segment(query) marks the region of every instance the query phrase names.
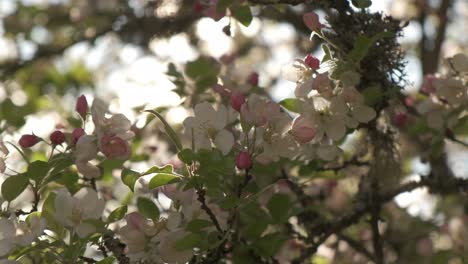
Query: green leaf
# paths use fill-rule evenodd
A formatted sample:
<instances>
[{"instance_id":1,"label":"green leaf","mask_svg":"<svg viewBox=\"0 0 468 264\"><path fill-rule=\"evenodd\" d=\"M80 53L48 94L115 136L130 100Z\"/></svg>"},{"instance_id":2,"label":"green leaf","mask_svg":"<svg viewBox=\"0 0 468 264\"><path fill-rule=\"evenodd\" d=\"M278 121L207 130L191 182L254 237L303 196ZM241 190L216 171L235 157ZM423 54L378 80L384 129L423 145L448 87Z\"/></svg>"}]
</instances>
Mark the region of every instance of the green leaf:
<instances>
[{"instance_id":1,"label":"green leaf","mask_svg":"<svg viewBox=\"0 0 468 264\"><path fill-rule=\"evenodd\" d=\"M275 222L279 223L287 220L290 206L289 196L286 194L280 193L276 193L278 194L274 194L268 203L267 206L268 209Z\"/></svg>"},{"instance_id":2,"label":"green leaf","mask_svg":"<svg viewBox=\"0 0 468 264\"><path fill-rule=\"evenodd\" d=\"M151 113L160 119L160 120L163 124L166 132L174 143L177 148L179 151L182 150L182 145L180 139L176 133L162 115L157 112L153 110L146 110L143 112L147 112Z\"/></svg>"},{"instance_id":3,"label":"green leaf","mask_svg":"<svg viewBox=\"0 0 468 264\"><path fill-rule=\"evenodd\" d=\"M112 211L109 216L107 220L108 224L109 223L115 222L120 220L124 217L127 212L128 206L126 205L119 207Z\"/></svg>"},{"instance_id":4,"label":"green leaf","mask_svg":"<svg viewBox=\"0 0 468 264\"><path fill-rule=\"evenodd\" d=\"M352 3L355 7L360 8L367 8L371 6L372 5L372 1L370 0L352 0Z\"/></svg>"},{"instance_id":5,"label":"green leaf","mask_svg":"<svg viewBox=\"0 0 468 264\"><path fill-rule=\"evenodd\" d=\"M202 76L210 75L211 70L212 72L213 66L211 62L208 58L203 57L199 57L197 60L188 62L186 65L185 70L186 75L192 79L196 80L197 79Z\"/></svg>"},{"instance_id":6,"label":"green leaf","mask_svg":"<svg viewBox=\"0 0 468 264\"><path fill-rule=\"evenodd\" d=\"M330 50L328 46L329 45L323 44L321 46L324 53L325 54L321 61L322 63L332 59L331 51Z\"/></svg>"},{"instance_id":7,"label":"green leaf","mask_svg":"<svg viewBox=\"0 0 468 264\"><path fill-rule=\"evenodd\" d=\"M242 24L246 27L247 27L250 25L253 18L251 11L249 6L235 6L230 8L230 9L233 13L233 16Z\"/></svg>"},{"instance_id":8,"label":"green leaf","mask_svg":"<svg viewBox=\"0 0 468 264\"><path fill-rule=\"evenodd\" d=\"M154 166L149 169L145 172L140 175L142 176L154 173L168 173L172 174L173 172L173 166L169 164L162 167Z\"/></svg>"},{"instance_id":9,"label":"green leaf","mask_svg":"<svg viewBox=\"0 0 468 264\"><path fill-rule=\"evenodd\" d=\"M364 89L362 92L362 93L364 97L365 104L369 106L373 106L379 103L382 99L384 95L383 96L383 92L380 86L378 85L373 85L369 87Z\"/></svg>"},{"instance_id":10,"label":"green leaf","mask_svg":"<svg viewBox=\"0 0 468 264\"><path fill-rule=\"evenodd\" d=\"M186 149L188 148L184 149L178 153L178 157L183 163L188 164L192 164L194 159L195 159L195 153L190 149Z\"/></svg>"},{"instance_id":11,"label":"green leaf","mask_svg":"<svg viewBox=\"0 0 468 264\"><path fill-rule=\"evenodd\" d=\"M283 100L279 102L279 104L289 111L296 113L301 113L302 107L302 101L296 98L286 98L288 99L283 99Z\"/></svg>"},{"instance_id":12,"label":"green leaf","mask_svg":"<svg viewBox=\"0 0 468 264\"><path fill-rule=\"evenodd\" d=\"M159 219L160 213L158 208L154 203L153 201L147 198L141 197L140 196L137 200L137 207L140 213L145 217L156 221L157 220Z\"/></svg>"},{"instance_id":13,"label":"green leaf","mask_svg":"<svg viewBox=\"0 0 468 264\"><path fill-rule=\"evenodd\" d=\"M122 171L121 175L121 179L123 183L129 187L132 191L133 193L134 189L134 186L137 180L141 177L140 173L137 172L129 169L124 168Z\"/></svg>"},{"instance_id":14,"label":"green leaf","mask_svg":"<svg viewBox=\"0 0 468 264\"><path fill-rule=\"evenodd\" d=\"M269 257L275 255L278 251L284 242L285 239L278 233L274 233L266 235L254 243L255 249L258 254L262 256Z\"/></svg>"},{"instance_id":15,"label":"green leaf","mask_svg":"<svg viewBox=\"0 0 468 264\"><path fill-rule=\"evenodd\" d=\"M201 219L194 219L187 224L186 230L194 233L198 233L199 232L203 229L207 227L213 226L212 222L207 220Z\"/></svg>"},{"instance_id":16,"label":"green leaf","mask_svg":"<svg viewBox=\"0 0 468 264\"><path fill-rule=\"evenodd\" d=\"M49 165L47 162L38 160L29 164L27 171L27 173L28 177L35 181L36 183L40 183L44 177L46 177L49 170Z\"/></svg>"},{"instance_id":17,"label":"green leaf","mask_svg":"<svg viewBox=\"0 0 468 264\"><path fill-rule=\"evenodd\" d=\"M149 189L152 189L169 184L179 182L181 178L175 174L169 173L159 173L153 177L150 181L148 185Z\"/></svg>"},{"instance_id":18,"label":"green leaf","mask_svg":"<svg viewBox=\"0 0 468 264\"><path fill-rule=\"evenodd\" d=\"M202 243L203 239L201 235L194 233L190 233L181 239L175 242L175 249L179 251L190 250L196 247L200 247L199 245Z\"/></svg>"},{"instance_id":19,"label":"green leaf","mask_svg":"<svg viewBox=\"0 0 468 264\"><path fill-rule=\"evenodd\" d=\"M364 35L359 36L355 41L353 47L353 49L349 52L348 57L354 61L358 63L368 54L369 49L373 46L375 42L382 38L389 38L394 37L394 33L390 32L381 32L372 37L371 38Z\"/></svg>"},{"instance_id":20,"label":"green leaf","mask_svg":"<svg viewBox=\"0 0 468 264\"><path fill-rule=\"evenodd\" d=\"M107 257L97 262L96 264L110 264L115 263L113 262L117 260L112 256L108 256L110 257Z\"/></svg>"},{"instance_id":21,"label":"green leaf","mask_svg":"<svg viewBox=\"0 0 468 264\"><path fill-rule=\"evenodd\" d=\"M18 174L20 175L11 176L9 177L2 183L1 190L2 195L5 200L10 202L16 198L25 190L29 183L29 179L23 174Z\"/></svg>"},{"instance_id":22,"label":"green leaf","mask_svg":"<svg viewBox=\"0 0 468 264\"><path fill-rule=\"evenodd\" d=\"M226 8L227 8L234 3L234 0L219 0L217 4L217 9L216 7L217 12L224 13Z\"/></svg>"}]
</instances>

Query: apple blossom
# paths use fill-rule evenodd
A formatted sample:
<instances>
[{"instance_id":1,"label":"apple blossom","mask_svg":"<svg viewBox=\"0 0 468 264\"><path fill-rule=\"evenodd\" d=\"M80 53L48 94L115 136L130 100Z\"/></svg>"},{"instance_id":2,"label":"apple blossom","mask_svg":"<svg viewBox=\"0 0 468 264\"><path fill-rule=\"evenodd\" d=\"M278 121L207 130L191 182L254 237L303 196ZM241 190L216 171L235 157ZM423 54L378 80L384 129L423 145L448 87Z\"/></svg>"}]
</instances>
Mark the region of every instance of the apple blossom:
<instances>
[{"instance_id":1,"label":"apple blossom","mask_svg":"<svg viewBox=\"0 0 468 264\"><path fill-rule=\"evenodd\" d=\"M205 102L196 105L194 109L195 116L191 116L186 118L183 123L185 127L185 131L189 139L193 140L195 150L204 149L211 149L211 145L214 144L225 155L230 151L234 143L234 137L231 132L225 129L225 128L228 123L228 111L224 105L220 105L216 111L211 104Z\"/></svg>"},{"instance_id":2,"label":"apple blossom","mask_svg":"<svg viewBox=\"0 0 468 264\"><path fill-rule=\"evenodd\" d=\"M0 256L6 256L11 250L15 248L15 243L16 229L14 223L14 222L9 219L4 218L0 218Z\"/></svg>"},{"instance_id":3,"label":"apple blossom","mask_svg":"<svg viewBox=\"0 0 468 264\"><path fill-rule=\"evenodd\" d=\"M461 53L459 53L452 57L451 62L455 70L461 73L468 73L468 55Z\"/></svg>"},{"instance_id":4,"label":"apple blossom","mask_svg":"<svg viewBox=\"0 0 468 264\"><path fill-rule=\"evenodd\" d=\"M19 141L19 145L23 148L29 148L33 146L39 142L40 140L40 138L33 134L25 134L27 135L22 135Z\"/></svg>"},{"instance_id":5,"label":"apple blossom","mask_svg":"<svg viewBox=\"0 0 468 264\"><path fill-rule=\"evenodd\" d=\"M60 189L57 193L55 200L55 217L59 223L74 230L79 237L83 238L91 234L96 231L96 227L90 222L87 220L93 220L100 219L104 209L105 202L103 199L99 199L97 193L93 189L87 188L82 188L72 196L66 189Z\"/></svg>"},{"instance_id":6,"label":"apple blossom","mask_svg":"<svg viewBox=\"0 0 468 264\"><path fill-rule=\"evenodd\" d=\"M5 160L9 153L8 149L3 142L4 141L0 141L0 173L1 173L5 172L6 168Z\"/></svg>"},{"instance_id":7,"label":"apple blossom","mask_svg":"<svg viewBox=\"0 0 468 264\"><path fill-rule=\"evenodd\" d=\"M310 119L306 118L303 116L299 116L294 119L290 132L296 141L302 144L309 142L315 137L316 131L314 124L311 123Z\"/></svg>"},{"instance_id":8,"label":"apple blossom","mask_svg":"<svg viewBox=\"0 0 468 264\"><path fill-rule=\"evenodd\" d=\"M129 158L131 153L130 148L130 146L127 141L115 135L111 134L105 134L101 139L100 146L100 150L104 153L107 158L112 159L116 159L125 160Z\"/></svg>"}]
</instances>

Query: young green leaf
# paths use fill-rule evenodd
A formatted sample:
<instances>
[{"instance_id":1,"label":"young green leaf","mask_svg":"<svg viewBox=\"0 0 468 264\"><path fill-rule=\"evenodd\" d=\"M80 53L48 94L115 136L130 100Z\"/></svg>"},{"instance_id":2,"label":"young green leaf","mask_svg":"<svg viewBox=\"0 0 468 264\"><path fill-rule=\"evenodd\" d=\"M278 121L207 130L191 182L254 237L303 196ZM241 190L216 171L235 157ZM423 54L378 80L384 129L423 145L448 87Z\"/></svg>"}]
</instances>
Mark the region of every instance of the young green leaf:
<instances>
[{"instance_id":1,"label":"young green leaf","mask_svg":"<svg viewBox=\"0 0 468 264\"><path fill-rule=\"evenodd\" d=\"M160 120L163 124L165 128L166 133L167 133L176 146L178 150L182 150L182 145L180 139L176 133L162 115L157 112L153 110L144 110L144 112L148 112L151 113L160 119Z\"/></svg>"},{"instance_id":2,"label":"young green leaf","mask_svg":"<svg viewBox=\"0 0 468 264\"><path fill-rule=\"evenodd\" d=\"M128 206L126 205L119 207L112 211L109 216L107 220L108 224L109 223L115 222L120 220L124 217L127 212Z\"/></svg>"},{"instance_id":3,"label":"young green leaf","mask_svg":"<svg viewBox=\"0 0 468 264\"><path fill-rule=\"evenodd\" d=\"M152 189L169 184L179 182L181 178L177 175L172 173L158 173L151 179L148 185L149 189Z\"/></svg>"},{"instance_id":4,"label":"young green leaf","mask_svg":"<svg viewBox=\"0 0 468 264\"><path fill-rule=\"evenodd\" d=\"M289 111L296 113L300 113L302 108L302 101L296 98L286 98L288 99L283 99L283 100L279 102L279 104Z\"/></svg>"},{"instance_id":5,"label":"young green leaf","mask_svg":"<svg viewBox=\"0 0 468 264\"><path fill-rule=\"evenodd\" d=\"M153 201L147 198L141 197L140 196L137 200L137 207L140 213L145 217L156 221L157 220L159 219L160 213L158 208L154 203Z\"/></svg>"},{"instance_id":6,"label":"young green leaf","mask_svg":"<svg viewBox=\"0 0 468 264\"><path fill-rule=\"evenodd\" d=\"M16 198L25 190L29 183L29 179L23 174L18 174L20 175L11 176L7 178L6 179L2 184L1 188L1 192L4 199L10 202Z\"/></svg>"},{"instance_id":7,"label":"young green leaf","mask_svg":"<svg viewBox=\"0 0 468 264\"><path fill-rule=\"evenodd\" d=\"M248 27L250 24L253 18L251 11L249 6L232 6L234 7L230 7L230 9L233 13L233 16L242 24L246 27Z\"/></svg>"},{"instance_id":8,"label":"young green leaf","mask_svg":"<svg viewBox=\"0 0 468 264\"><path fill-rule=\"evenodd\" d=\"M134 189L134 186L136 182L141 176L141 174L135 171L128 169L124 168L122 171L121 175L121 179L123 183L129 187L132 191L133 193Z\"/></svg>"}]
</instances>

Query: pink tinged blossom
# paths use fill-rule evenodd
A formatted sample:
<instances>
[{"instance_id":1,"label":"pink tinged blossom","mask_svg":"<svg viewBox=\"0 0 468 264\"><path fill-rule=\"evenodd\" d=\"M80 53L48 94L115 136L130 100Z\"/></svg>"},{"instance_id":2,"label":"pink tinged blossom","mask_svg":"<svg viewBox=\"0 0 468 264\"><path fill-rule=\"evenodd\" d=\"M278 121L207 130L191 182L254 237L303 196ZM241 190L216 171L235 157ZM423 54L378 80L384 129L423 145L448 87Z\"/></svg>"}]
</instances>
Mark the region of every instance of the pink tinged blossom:
<instances>
[{"instance_id":1,"label":"pink tinged blossom","mask_svg":"<svg viewBox=\"0 0 468 264\"><path fill-rule=\"evenodd\" d=\"M316 133L316 129L312 122L310 121L306 118L302 116L298 116L294 121L291 128L290 132L296 141L302 144L309 142L315 137Z\"/></svg>"},{"instance_id":2,"label":"pink tinged blossom","mask_svg":"<svg viewBox=\"0 0 468 264\"><path fill-rule=\"evenodd\" d=\"M100 145L100 150L104 153L107 158L112 159L127 160L130 156L130 148L129 143L125 140L115 135L111 134L106 134L101 138Z\"/></svg>"},{"instance_id":3,"label":"pink tinged blossom","mask_svg":"<svg viewBox=\"0 0 468 264\"><path fill-rule=\"evenodd\" d=\"M399 127L402 127L406 125L408 120L408 115L406 113L400 112L399 113L395 113L392 118L392 120L393 124Z\"/></svg>"},{"instance_id":4,"label":"pink tinged blossom","mask_svg":"<svg viewBox=\"0 0 468 264\"><path fill-rule=\"evenodd\" d=\"M320 31L320 29L324 26L320 23L318 15L314 12L310 12L303 15L303 21L306 26L312 31Z\"/></svg>"},{"instance_id":5,"label":"pink tinged blossom","mask_svg":"<svg viewBox=\"0 0 468 264\"><path fill-rule=\"evenodd\" d=\"M72 137L72 144L76 144L78 140L79 140L81 136L85 135L85 132L83 128L78 128L74 129L71 135Z\"/></svg>"},{"instance_id":6,"label":"pink tinged blossom","mask_svg":"<svg viewBox=\"0 0 468 264\"><path fill-rule=\"evenodd\" d=\"M304 63L312 69L315 70L319 69L320 65L320 61L315 57L309 54L304 58Z\"/></svg>"},{"instance_id":7,"label":"pink tinged blossom","mask_svg":"<svg viewBox=\"0 0 468 264\"><path fill-rule=\"evenodd\" d=\"M29 148L33 146L39 142L40 140L40 138L33 134L25 134L27 135L22 135L19 141L19 145L23 148Z\"/></svg>"},{"instance_id":8,"label":"pink tinged blossom","mask_svg":"<svg viewBox=\"0 0 468 264\"><path fill-rule=\"evenodd\" d=\"M253 72L248 76L247 80L250 85L254 86L258 86L259 80L259 74L257 72Z\"/></svg>"},{"instance_id":9,"label":"pink tinged blossom","mask_svg":"<svg viewBox=\"0 0 468 264\"><path fill-rule=\"evenodd\" d=\"M242 151L237 155L236 160L236 167L241 170L248 169L250 169L252 166L252 159L249 153L245 151Z\"/></svg>"},{"instance_id":10,"label":"pink tinged blossom","mask_svg":"<svg viewBox=\"0 0 468 264\"><path fill-rule=\"evenodd\" d=\"M242 105L245 103L246 99L244 95L238 92L234 92L231 96L230 101L230 105L231 103L232 108L239 112L240 112Z\"/></svg>"},{"instance_id":11,"label":"pink tinged blossom","mask_svg":"<svg viewBox=\"0 0 468 264\"><path fill-rule=\"evenodd\" d=\"M59 145L65 142L65 137L64 133L58 130L57 130L50 134L50 140L53 145Z\"/></svg>"},{"instance_id":12,"label":"pink tinged blossom","mask_svg":"<svg viewBox=\"0 0 468 264\"><path fill-rule=\"evenodd\" d=\"M437 79L434 74L428 74L424 76L424 79L420 89L420 92L427 95L434 93L436 89L435 90L434 84L434 80Z\"/></svg>"},{"instance_id":13,"label":"pink tinged blossom","mask_svg":"<svg viewBox=\"0 0 468 264\"><path fill-rule=\"evenodd\" d=\"M83 119L87 117L86 116L88 109L88 104L85 96L83 95L81 95L78 99L75 108L76 112L78 112Z\"/></svg>"}]
</instances>

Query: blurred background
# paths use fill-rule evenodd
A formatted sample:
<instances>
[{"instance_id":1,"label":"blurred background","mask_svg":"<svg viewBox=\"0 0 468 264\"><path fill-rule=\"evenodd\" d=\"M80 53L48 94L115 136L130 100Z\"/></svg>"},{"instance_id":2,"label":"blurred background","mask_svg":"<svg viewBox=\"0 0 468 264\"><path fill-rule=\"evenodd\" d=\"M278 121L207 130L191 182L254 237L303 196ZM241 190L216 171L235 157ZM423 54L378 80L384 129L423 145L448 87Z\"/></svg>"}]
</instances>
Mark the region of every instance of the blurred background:
<instances>
[{"instance_id":1,"label":"blurred background","mask_svg":"<svg viewBox=\"0 0 468 264\"><path fill-rule=\"evenodd\" d=\"M197 12L196 1L177 0L0 0L0 140L17 142L19 135L30 132L45 138L56 128L74 126L79 120L73 109L77 97L84 93L90 103L93 97L103 98L110 103L111 110L124 113L135 125L135 131L143 133L142 129L148 122L146 115L139 113L143 109L159 109L173 126L179 127L193 105L203 99L196 96L194 85L178 76L186 63L203 56L211 58L216 63L228 65L225 70L236 85L244 86L253 72L259 74L259 85L277 101L292 96L296 85L281 78L281 67L310 52L321 59L323 55L318 38L309 39L311 33L302 22L302 14L313 9L309 6L252 6L253 19L248 28L228 16L216 21ZM468 0L374 0L370 10L387 14L407 23L400 41L406 51L407 71L408 75L404 93L410 94L419 91L424 74L434 73L441 68L443 58L468 51ZM398 205L417 218L408 222L408 228L420 225L421 231L414 244L423 255L462 246L460 251L467 253L465 246L447 232L447 237L432 238L428 232L434 228L461 229L467 217L463 207L452 208L449 219L446 204L423 189L411 193L397 196ZM161 127L154 126L144 132L151 135L137 145L140 160L155 163L173 162L173 158L163 137ZM468 154L465 147L447 143L448 162L457 177L468 177ZM423 173L429 169L417 156L407 160L409 178L414 173ZM24 166L18 154L12 152L8 161L15 169ZM325 14L317 9L323 23ZM34 152L40 159L40 152Z\"/></svg>"}]
</instances>

